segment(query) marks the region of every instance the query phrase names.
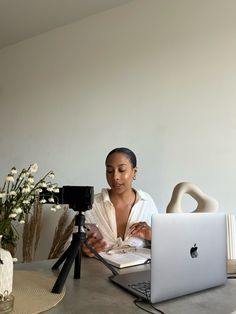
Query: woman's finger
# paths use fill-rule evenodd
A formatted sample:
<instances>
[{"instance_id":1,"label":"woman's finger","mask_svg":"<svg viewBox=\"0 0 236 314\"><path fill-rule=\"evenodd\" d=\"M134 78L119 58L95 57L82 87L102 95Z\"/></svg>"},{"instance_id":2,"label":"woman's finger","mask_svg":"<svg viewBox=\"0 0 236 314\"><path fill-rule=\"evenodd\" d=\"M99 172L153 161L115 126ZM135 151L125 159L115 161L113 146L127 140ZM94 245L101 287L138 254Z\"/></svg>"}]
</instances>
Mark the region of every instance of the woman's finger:
<instances>
[{"instance_id":1,"label":"woman's finger","mask_svg":"<svg viewBox=\"0 0 236 314\"><path fill-rule=\"evenodd\" d=\"M145 228L149 228L149 227L146 222L141 222L133 224L130 228L130 233L132 234L137 232Z\"/></svg>"},{"instance_id":2,"label":"woman's finger","mask_svg":"<svg viewBox=\"0 0 236 314\"><path fill-rule=\"evenodd\" d=\"M107 248L107 244L105 240L101 239L101 240L96 239L96 237L92 236L91 236L87 239L87 243L93 247L98 253L105 250ZM92 257L94 256L94 252L93 254L90 249L85 245L84 244L83 249L84 253L89 256Z\"/></svg>"},{"instance_id":3,"label":"woman's finger","mask_svg":"<svg viewBox=\"0 0 236 314\"><path fill-rule=\"evenodd\" d=\"M135 224L131 226L129 235L135 236L146 239L146 240L150 240L151 238L151 229L149 225L145 222L138 222L140 223L135 223Z\"/></svg>"}]
</instances>

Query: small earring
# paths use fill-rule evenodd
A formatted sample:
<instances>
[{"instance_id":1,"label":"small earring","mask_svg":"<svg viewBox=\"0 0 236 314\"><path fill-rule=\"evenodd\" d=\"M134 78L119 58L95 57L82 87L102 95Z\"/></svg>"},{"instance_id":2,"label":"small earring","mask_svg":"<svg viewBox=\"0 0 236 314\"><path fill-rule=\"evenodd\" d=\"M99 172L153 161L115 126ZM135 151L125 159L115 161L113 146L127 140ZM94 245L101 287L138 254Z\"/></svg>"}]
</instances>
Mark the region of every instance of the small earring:
<instances>
[{"instance_id":1,"label":"small earring","mask_svg":"<svg viewBox=\"0 0 236 314\"><path fill-rule=\"evenodd\" d=\"M133 180L136 180L136 176L135 177L134 175Z\"/></svg>"}]
</instances>

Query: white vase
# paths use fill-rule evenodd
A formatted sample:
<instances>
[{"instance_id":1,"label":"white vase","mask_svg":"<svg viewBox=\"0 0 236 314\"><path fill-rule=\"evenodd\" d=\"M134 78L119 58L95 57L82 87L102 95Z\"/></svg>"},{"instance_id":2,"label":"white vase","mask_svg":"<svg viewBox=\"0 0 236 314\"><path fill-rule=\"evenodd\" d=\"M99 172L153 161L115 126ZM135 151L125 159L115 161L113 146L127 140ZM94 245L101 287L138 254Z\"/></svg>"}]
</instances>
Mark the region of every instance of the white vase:
<instances>
[{"instance_id":1,"label":"white vase","mask_svg":"<svg viewBox=\"0 0 236 314\"><path fill-rule=\"evenodd\" d=\"M1 248L1 243L2 235L0 235L0 294L4 294L5 291L7 291L9 295L12 291L13 283L13 259L9 251L5 250L6 249Z\"/></svg>"}]
</instances>

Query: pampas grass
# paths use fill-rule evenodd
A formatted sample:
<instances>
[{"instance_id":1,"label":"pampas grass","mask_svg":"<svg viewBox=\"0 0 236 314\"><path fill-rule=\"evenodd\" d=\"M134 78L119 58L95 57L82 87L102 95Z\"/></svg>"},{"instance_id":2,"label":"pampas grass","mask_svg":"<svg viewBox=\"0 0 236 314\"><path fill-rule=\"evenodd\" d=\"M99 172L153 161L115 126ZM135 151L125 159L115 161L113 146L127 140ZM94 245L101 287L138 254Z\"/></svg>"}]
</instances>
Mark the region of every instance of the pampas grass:
<instances>
[{"instance_id":1,"label":"pampas grass","mask_svg":"<svg viewBox=\"0 0 236 314\"><path fill-rule=\"evenodd\" d=\"M27 214L25 218L25 222L23 232L23 262L31 262L33 259L38 246L42 225L42 206L39 201L39 195L38 197L37 195L35 200L32 214Z\"/></svg>"},{"instance_id":2,"label":"pampas grass","mask_svg":"<svg viewBox=\"0 0 236 314\"><path fill-rule=\"evenodd\" d=\"M23 255L23 262L31 262L34 260L36 252L38 247L41 234L42 226L42 222L43 210L42 205L39 201L39 198L36 198L33 209L32 213L26 215L24 227L23 232L23 247L22 251ZM48 259L56 258L61 255L73 232L74 226L74 218L68 225L69 215L69 209L68 205L64 205L64 210L58 222L54 235L51 248L48 257Z\"/></svg>"},{"instance_id":3,"label":"pampas grass","mask_svg":"<svg viewBox=\"0 0 236 314\"><path fill-rule=\"evenodd\" d=\"M68 242L73 232L74 226L74 217L68 226L69 212L69 210L68 205L64 205L64 211L60 218L58 222L58 224L55 230L53 241L48 257L48 259L53 259L59 257L63 252L65 248L66 243Z\"/></svg>"}]
</instances>

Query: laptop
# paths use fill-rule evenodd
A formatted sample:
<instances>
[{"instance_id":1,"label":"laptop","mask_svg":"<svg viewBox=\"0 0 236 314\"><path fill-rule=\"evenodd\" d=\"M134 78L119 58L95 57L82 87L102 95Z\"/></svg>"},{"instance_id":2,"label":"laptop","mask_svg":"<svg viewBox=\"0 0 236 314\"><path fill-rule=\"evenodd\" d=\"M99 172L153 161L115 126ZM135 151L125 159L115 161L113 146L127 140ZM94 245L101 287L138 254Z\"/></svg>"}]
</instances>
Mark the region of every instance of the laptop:
<instances>
[{"instance_id":1,"label":"laptop","mask_svg":"<svg viewBox=\"0 0 236 314\"><path fill-rule=\"evenodd\" d=\"M153 214L152 219L151 265L149 270L120 274L111 276L110 280L138 297L145 299L152 303L156 303L217 286L225 284L227 279L227 272L226 217L224 213L170 213L166 214Z\"/></svg>"}]
</instances>

